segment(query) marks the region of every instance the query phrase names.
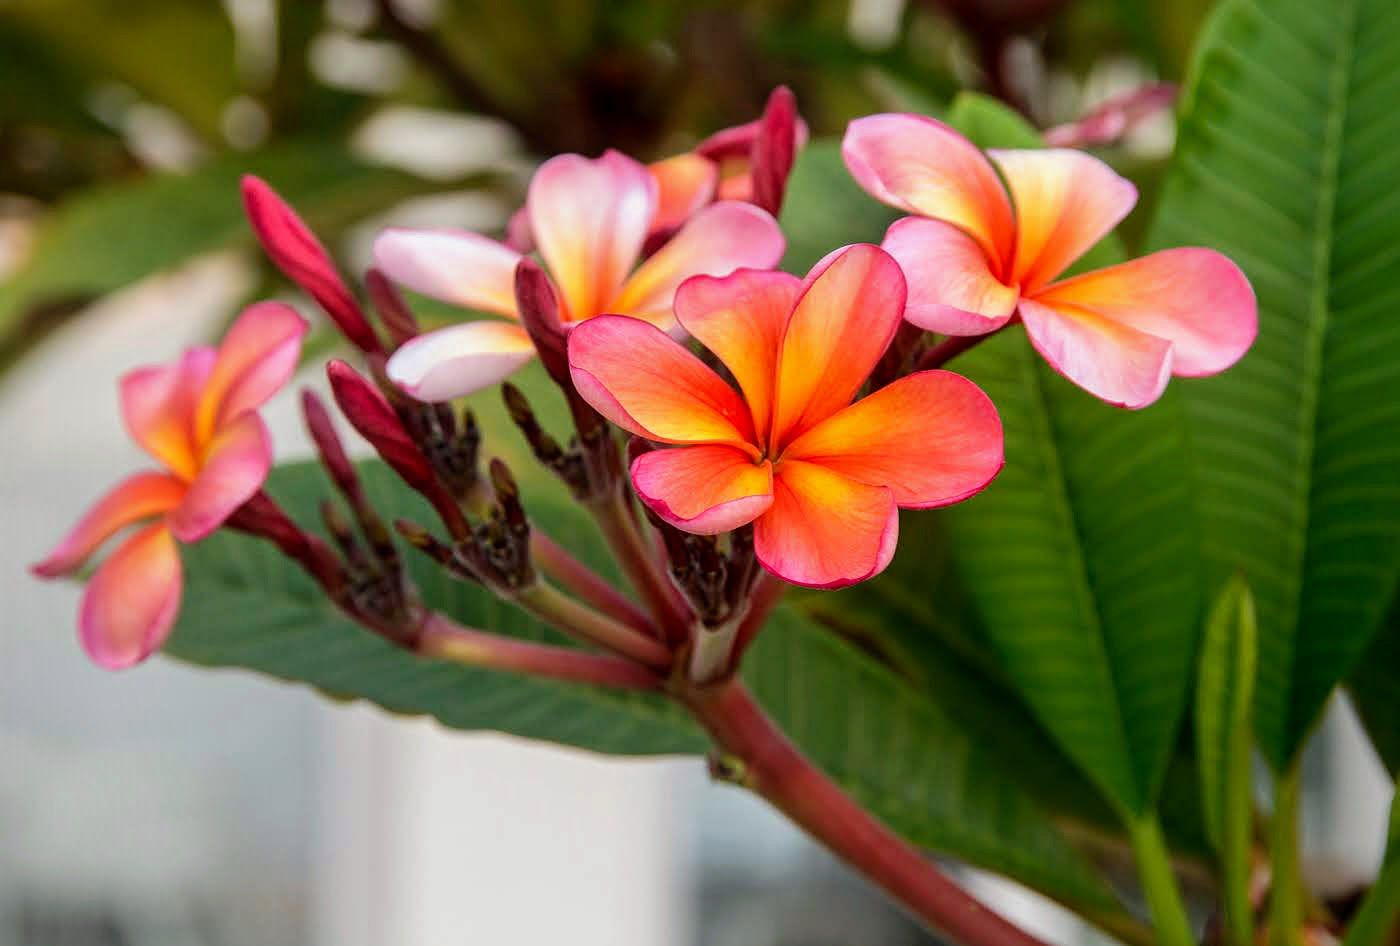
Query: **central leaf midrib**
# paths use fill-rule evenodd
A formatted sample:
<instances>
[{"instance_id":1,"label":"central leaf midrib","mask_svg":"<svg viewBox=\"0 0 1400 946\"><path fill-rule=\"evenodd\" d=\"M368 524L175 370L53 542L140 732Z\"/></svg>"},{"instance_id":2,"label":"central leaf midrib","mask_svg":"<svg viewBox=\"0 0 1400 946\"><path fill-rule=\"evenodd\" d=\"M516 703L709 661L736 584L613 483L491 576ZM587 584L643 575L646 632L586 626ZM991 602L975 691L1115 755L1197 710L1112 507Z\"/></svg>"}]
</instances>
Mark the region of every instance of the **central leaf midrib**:
<instances>
[{"instance_id":1,"label":"central leaf midrib","mask_svg":"<svg viewBox=\"0 0 1400 946\"><path fill-rule=\"evenodd\" d=\"M1341 22L1328 90L1328 117L1319 151L1319 181L1313 245L1313 273L1303 353L1300 417L1300 444L1297 473L1298 488L1294 494L1296 538L1292 568L1294 579L1292 606L1284 636L1286 677L1282 700L1283 744L1274 748L1288 750L1287 742L1294 729L1297 664L1306 579L1309 528L1316 459L1315 446L1321 391L1320 381L1331 314L1330 299L1332 265L1337 225L1337 202L1350 81L1357 38L1357 0L1344 0L1337 12Z\"/></svg>"},{"instance_id":2,"label":"central leaf midrib","mask_svg":"<svg viewBox=\"0 0 1400 946\"><path fill-rule=\"evenodd\" d=\"M1137 762L1131 751L1116 678L1106 642L1103 622L1085 561L1083 530L1068 495L1066 478L1059 450L1059 435L1048 407L1048 396L1038 363L1028 344L1021 347L1021 365L1032 389L1032 396L1028 399L1038 424L1048 435L1035 438L1041 446L1042 461L1048 473L1049 486L1047 492L1053 503L1055 516L1065 525L1070 541L1067 569L1078 604L1078 611L1084 616L1096 656L1095 665L1101 677L1101 687L1110 704L1116 755L1128 766L1128 787L1132 793L1132 805L1135 809L1145 802L1143 787L1138 777ZM1105 793L1109 798L1117 799L1119 794L1111 789ZM1066 747L1076 756L1073 744Z\"/></svg>"}]
</instances>

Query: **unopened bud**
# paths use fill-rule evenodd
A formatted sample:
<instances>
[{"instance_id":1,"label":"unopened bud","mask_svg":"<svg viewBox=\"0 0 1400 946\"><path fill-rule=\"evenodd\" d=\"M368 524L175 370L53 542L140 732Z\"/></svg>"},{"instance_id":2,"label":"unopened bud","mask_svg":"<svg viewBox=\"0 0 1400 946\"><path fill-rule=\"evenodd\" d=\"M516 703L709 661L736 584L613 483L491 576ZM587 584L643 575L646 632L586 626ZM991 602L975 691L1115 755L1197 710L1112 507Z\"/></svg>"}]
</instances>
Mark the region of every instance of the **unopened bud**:
<instances>
[{"instance_id":1,"label":"unopened bud","mask_svg":"<svg viewBox=\"0 0 1400 946\"><path fill-rule=\"evenodd\" d=\"M776 217L781 210L788 178L794 164L798 141L798 122L795 98L789 87L779 86L771 94L760 122L752 153L752 203Z\"/></svg>"},{"instance_id":2,"label":"unopened bud","mask_svg":"<svg viewBox=\"0 0 1400 946\"><path fill-rule=\"evenodd\" d=\"M515 298L521 322L539 353L542 362L553 380L567 391L573 388L567 357L567 336L561 316L558 294L548 276L538 264L529 259L522 259L515 270Z\"/></svg>"},{"instance_id":3,"label":"unopened bud","mask_svg":"<svg viewBox=\"0 0 1400 946\"><path fill-rule=\"evenodd\" d=\"M375 309L396 347L416 337L419 333L418 323L402 296L384 274L376 268L370 268L365 280L367 290Z\"/></svg>"},{"instance_id":4,"label":"unopened bud","mask_svg":"<svg viewBox=\"0 0 1400 946\"><path fill-rule=\"evenodd\" d=\"M342 412L354 427L374 448L381 458L413 488L421 492L435 490L437 486L430 464L406 431L398 416L377 388L342 361L332 360L326 368L334 397Z\"/></svg>"},{"instance_id":5,"label":"unopened bud","mask_svg":"<svg viewBox=\"0 0 1400 946\"><path fill-rule=\"evenodd\" d=\"M341 278L328 252L293 209L265 182L253 175L245 175L240 183L246 213L257 238L275 265L290 279L306 291L330 317L353 344L367 353L382 351L382 346L354 297Z\"/></svg>"},{"instance_id":6,"label":"unopened bud","mask_svg":"<svg viewBox=\"0 0 1400 946\"><path fill-rule=\"evenodd\" d=\"M344 449L329 413L318 396L310 388L302 391L302 407L305 424L325 468L340 491L353 501L361 494L358 477Z\"/></svg>"}]
</instances>

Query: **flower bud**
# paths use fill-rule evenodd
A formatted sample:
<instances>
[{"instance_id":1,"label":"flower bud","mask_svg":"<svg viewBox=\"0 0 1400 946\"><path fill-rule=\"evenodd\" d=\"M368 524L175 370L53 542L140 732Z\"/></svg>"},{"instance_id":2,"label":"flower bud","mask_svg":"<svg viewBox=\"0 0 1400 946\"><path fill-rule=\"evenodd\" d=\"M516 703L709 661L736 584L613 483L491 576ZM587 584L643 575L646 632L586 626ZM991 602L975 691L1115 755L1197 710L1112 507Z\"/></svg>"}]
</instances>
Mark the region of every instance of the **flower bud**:
<instances>
[{"instance_id":1,"label":"flower bud","mask_svg":"<svg viewBox=\"0 0 1400 946\"><path fill-rule=\"evenodd\" d=\"M342 360L332 360L326 368L335 400L343 413L357 431L372 445L381 458L413 488L421 492L437 490L438 486L429 462L405 430L399 418L378 389Z\"/></svg>"},{"instance_id":2,"label":"flower bud","mask_svg":"<svg viewBox=\"0 0 1400 946\"><path fill-rule=\"evenodd\" d=\"M781 209L787 183L795 158L798 137L795 95L785 86L778 86L771 95L759 124L758 133L753 144L752 159L753 203L777 217Z\"/></svg>"},{"instance_id":3,"label":"flower bud","mask_svg":"<svg viewBox=\"0 0 1400 946\"><path fill-rule=\"evenodd\" d=\"M242 179L241 186L245 210L256 236L272 261L287 277L306 291L330 317L353 344L367 353L382 351L381 344L352 294L340 277L328 252L297 214L268 184L255 176L247 175Z\"/></svg>"}]
</instances>

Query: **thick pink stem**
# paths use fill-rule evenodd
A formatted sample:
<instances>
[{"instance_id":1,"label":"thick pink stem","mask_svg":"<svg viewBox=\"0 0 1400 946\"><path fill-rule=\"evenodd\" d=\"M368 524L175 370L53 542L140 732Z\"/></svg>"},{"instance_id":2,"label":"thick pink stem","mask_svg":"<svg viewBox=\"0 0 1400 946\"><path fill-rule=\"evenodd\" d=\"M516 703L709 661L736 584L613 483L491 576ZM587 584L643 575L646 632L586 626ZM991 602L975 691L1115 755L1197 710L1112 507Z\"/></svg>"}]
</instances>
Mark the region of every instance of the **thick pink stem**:
<instances>
[{"instance_id":1,"label":"thick pink stem","mask_svg":"<svg viewBox=\"0 0 1400 946\"><path fill-rule=\"evenodd\" d=\"M678 693L722 751L736 757L742 765L739 779L928 925L967 946L1047 946L1008 922L944 876L932 862L863 809L809 761L781 733L739 681L732 679L716 685Z\"/></svg>"},{"instance_id":2,"label":"thick pink stem","mask_svg":"<svg viewBox=\"0 0 1400 946\"><path fill-rule=\"evenodd\" d=\"M415 649L423 655L447 659L465 664L553 679L621 688L653 690L660 688L661 678L641 665L628 659L593 654L508 638L461 626L439 613L432 613L425 621Z\"/></svg>"},{"instance_id":3,"label":"thick pink stem","mask_svg":"<svg viewBox=\"0 0 1400 946\"><path fill-rule=\"evenodd\" d=\"M659 636L655 624L645 611L547 535L532 528L531 551L535 562L543 571L581 599L609 616L653 637Z\"/></svg>"}]
</instances>

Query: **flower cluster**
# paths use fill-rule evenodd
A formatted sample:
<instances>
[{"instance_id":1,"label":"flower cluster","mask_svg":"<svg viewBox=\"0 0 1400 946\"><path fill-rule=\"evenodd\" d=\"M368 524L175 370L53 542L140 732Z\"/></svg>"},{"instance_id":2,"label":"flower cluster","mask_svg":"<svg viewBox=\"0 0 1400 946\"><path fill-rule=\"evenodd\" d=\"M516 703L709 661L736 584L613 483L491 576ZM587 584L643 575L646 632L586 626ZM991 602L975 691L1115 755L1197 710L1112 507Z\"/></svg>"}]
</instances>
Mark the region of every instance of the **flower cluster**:
<instances>
[{"instance_id":1,"label":"flower cluster","mask_svg":"<svg viewBox=\"0 0 1400 946\"><path fill-rule=\"evenodd\" d=\"M245 311L219 349L193 349L173 365L137 370L123 382L123 410L132 434L168 471L132 476L100 502L35 570L45 578L74 572L102 542L129 525L147 522L98 569L81 606L80 633L94 660L116 668L144 659L170 632L181 597L177 541L195 542L223 524L277 543L358 623L416 652L526 673L623 686L703 685L731 674L785 583L831 589L877 576L894 556L901 510L957 503L985 488L1004 464L1002 430L995 405L971 380L941 368L949 354L1016 323L1054 368L1101 400L1136 409L1156 400L1170 376L1218 373L1243 355L1255 335L1254 295L1237 266L1210 249L1180 248L1065 279L1061 274L1123 219L1135 201L1134 187L1096 159L1069 149L983 153L946 125L915 115L876 115L851 123L842 151L852 175L871 195L908 213L875 245L837 247L803 278L776 270L786 245L777 220L788 176L807 134L788 90L779 89L758 121L716 134L692 151L647 166L621 154L555 156L537 169L503 242L470 232L390 230L378 236L366 284L381 333L311 231L264 182L247 179L243 196L253 228L273 261L314 299L366 358L366 374L335 360L327 370L339 409L403 481L430 501L446 536L409 521L393 523L400 537L448 570L573 635L603 654L520 641L457 625L418 599L402 568L391 531L370 506L324 407L309 393L302 401L310 434L350 516L328 503L322 513L330 545L298 526L261 488L272 459L257 408L292 375L306 323L286 306L267 302ZM533 453L592 514L637 595L637 602L584 566L531 519L512 472L498 459L481 468L475 419L445 402L496 384ZM554 439L507 377L537 355L566 398L575 430L567 444ZM397 285L492 316L421 333Z\"/></svg>"}]
</instances>

